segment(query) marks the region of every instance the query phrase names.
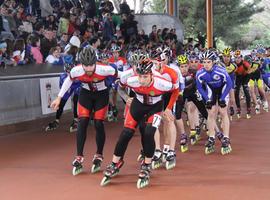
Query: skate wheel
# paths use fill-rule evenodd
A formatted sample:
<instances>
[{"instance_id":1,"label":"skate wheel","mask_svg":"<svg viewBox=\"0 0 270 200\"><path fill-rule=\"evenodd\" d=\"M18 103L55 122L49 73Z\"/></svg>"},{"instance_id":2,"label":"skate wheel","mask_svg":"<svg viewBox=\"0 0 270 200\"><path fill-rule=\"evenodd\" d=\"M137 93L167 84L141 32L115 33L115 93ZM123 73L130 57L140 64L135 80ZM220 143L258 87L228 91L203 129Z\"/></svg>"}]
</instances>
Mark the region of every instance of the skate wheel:
<instances>
[{"instance_id":1,"label":"skate wheel","mask_svg":"<svg viewBox=\"0 0 270 200\"><path fill-rule=\"evenodd\" d=\"M78 130L76 129L70 128L69 132L70 130L70 133L75 132Z\"/></svg>"},{"instance_id":2,"label":"skate wheel","mask_svg":"<svg viewBox=\"0 0 270 200\"><path fill-rule=\"evenodd\" d=\"M166 163L166 170L169 170L175 167L176 165L175 161L174 163L170 163L168 160Z\"/></svg>"},{"instance_id":3,"label":"skate wheel","mask_svg":"<svg viewBox=\"0 0 270 200\"><path fill-rule=\"evenodd\" d=\"M100 166L92 165L91 169L91 173L94 173L92 174L99 172L100 170Z\"/></svg>"},{"instance_id":4,"label":"skate wheel","mask_svg":"<svg viewBox=\"0 0 270 200\"><path fill-rule=\"evenodd\" d=\"M197 139L193 138L189 141L191 141L191 145L195 145L197 141L195 140Z\"/></svg>"},{"instance_id":5,"label":"skate wheel","mask_svg":"<svg viewBox=\"0 0 270 200\"><path fill-rule=\"evenodd\" d=\"M137 158L137 162L141 162L143 160L143 156L140 154Z\"/></svg>"},{"instance_id":6,"label":"skate wheel","mask_svg":"<svg viewBox=\"0 0 270 200\"><path fill-rule=\"evenodd\" d=\"M216 150L212 149L205 148L205 154L208 155L212 153L214 153L214 151Z\"/></svg>"},{"instance_id":7,"label":"skate wheel","mask_svg":"<svg viewBox=\"0 0 270 200\"><path fill-rule=\"evenodd\" d=\"M149 180L146 180L139 178L137 182L137 188L140 189L141 189L149 185Z\"/></svg>"},{"instance_id":8,"label":"skate wheel","mask_svg":"<svg viewBox=\"0 0 270 200\"><path fill-rule=\"evenodd\" d=\"M162 163L158 161L153 161L151 164L151 168L154 170L160 168L162 165Z\"/></svg>"},{"instance_id":9,"label":"skate wheel","mask_svg":"<svg viewBox=\"0 0 270 200\"><path fill-rule=\"evenodd\" d=\"M226 148L221 148L221 154L224 155L230 154L232 152L232 148L229 146Z\"/></svg>"},{"instance_id":10,"label":"skate wheel","mask_svg":"<svg viewBox=\"0 0 270 200\"><path fill-rule=\"evenodd\" d=\"M74 177L75 176L79 174L83 171L83 168L82 167L80 168L73 167L72 173Z\"/></svg>"},{"instance_id":11,"label":"skate wheel","mask_svg":"<svg viewBox=\"0 0 270 200\"><path fill-rule=\"evenodd\" d=\"M104 178L103 176L102 182L101 180L100 186L103 186L101 187L105 186L110 183L111 178L105 176Z\"/></svg>"}]
</instances>

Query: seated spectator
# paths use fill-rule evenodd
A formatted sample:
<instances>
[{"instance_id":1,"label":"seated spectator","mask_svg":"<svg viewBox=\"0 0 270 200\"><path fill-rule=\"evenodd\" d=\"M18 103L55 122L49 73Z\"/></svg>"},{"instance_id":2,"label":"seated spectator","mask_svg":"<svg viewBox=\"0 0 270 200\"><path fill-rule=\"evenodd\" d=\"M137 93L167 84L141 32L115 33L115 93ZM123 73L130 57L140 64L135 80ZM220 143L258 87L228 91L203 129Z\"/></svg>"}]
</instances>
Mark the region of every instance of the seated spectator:
<instances>
[{"instance_id":1,"label":"seated spectator","mask_svg":"<svg viewBox=\"0 0 270 200\"><path fill-rule=\"evenodd\" d=\"M4 4L2 4L0 8L0 38L2 39L11 38L9 39L14 39L14 37L11 31L9 23L7 19L8 15L8 7Z\"/></svg>"},{"instance_id":2,"label":"seated spectator","mask_svg":"<svg viewBox=\"0 0 270 200\"><path fill-rule=\"evenodd\" d=\"M42 54L44 57L44 58L48 56L49 54L50 49L53 47L57 46L57 40L56 40L54 31L51 29L46 29L44 32L44 37L41 41L41 50Z\"/></svg>"},{"instance_id":3,"label":"seated spectator","mask_svg":"<svg viewBox=\"0 0 270 200\"><path fill-rule=\"evenodd\" d=\"M48 56L45 60L46 63L49 63L55 65L63 65L64 63L60 53L62 52L58 49L60 48L54 47L52 48L51 49Z\"/></svg>"},{"instance_id":4,"label":"seated spectator","mask_svg":"<svg viewBox=\"0 0 270 200\"><path fill-rule=\"evenodd\" d=\"M42 64L43 62L43 56L40 51L40 39L37 35L31 34L30 36L29 34L28 41L28 45L29 45L26 50L30 51L29 54L27 52L26 55L29 56L29 59L33 58L32 59L31 61L37 64Z\"/></svg>"},{"instance_id":5,"label":"seated spectator","mask_svg":"<svg viewBox=\"0 0 270 200\"><path fill-rule=\"evenodd\" d=\"M69 23L69 13L64 13L62 17L60 18L58 28L58 36L59 36L65 33L66 34L68 33Z\"/></svg>"},{"instance_id":6,"label":"seated spectator","mask_svg":"<svg viewBox=\"0 0 270 200\"><path fill-rule=\"evenodd\" d=\"M23 39L17 39L15 42L13 52L13 56L12 56L14 60L18 65L22 65L26 63L24 59L25 57L25 43Z\"/></svg>"},{"instance_id":7,"label":"seated spectator","mask_svg":"<svg viewBox=\"0 0 270 200\"><path fill-rule=\"evenodd\" d=\"M126 1L127 0L123 0L121 4L119 6L120 10L120 14L125 14L129 15L131 11L130 12L130 8Z\"/></svg>"},{"instance_id":8,"label":"seated spectator","mask_svg":"<svg viewBox=\"0 0 270 200\"><path fill-rule=\"evenodd\" d=\"M80 48L81 44L81 43L80 39L76 36L72 36L70 39L69 43L65 46L64 51L65 53L69 51L72 46L75 46L78 50Z\"/></svg>"},{"instance_id":9,"label":"seated spectator","mask_svg":"<svg viewBox=\"0 0 270 200\"><path fill-rule=\"evenodd\" d=\"M63 51L65 47L68 43L69 39L69 37L67 33L63 33L61 37L59 42L58 43L58 44L61 48Z\"/></svg>"},{"instance_id":10,"label":"seated spectator","mask_svg":"<svg viewBox=\"0 0 270 200\"><path fill-rule=\"evenodd\" d=\"M27 14L26 17L26 19L22 21L22 25L20 27L19 25L19 29L18 27L19 31L29 33L31 34L33 31L33 26L31 20L31 16L32 18L31 14Z\"/></svg>"},{"instance_id":11,"label":"seated spectator","mask_svg":"<svg viewBox=\"0 0 270 200\"><path fill-rule=\"evenodd\" d=\"M7 52L7 48L8 46L6 41L0 41L0 67L4 67L5 68L7 66L13 66L17 64L8 56Z\"/></svg>"}]
</instances>

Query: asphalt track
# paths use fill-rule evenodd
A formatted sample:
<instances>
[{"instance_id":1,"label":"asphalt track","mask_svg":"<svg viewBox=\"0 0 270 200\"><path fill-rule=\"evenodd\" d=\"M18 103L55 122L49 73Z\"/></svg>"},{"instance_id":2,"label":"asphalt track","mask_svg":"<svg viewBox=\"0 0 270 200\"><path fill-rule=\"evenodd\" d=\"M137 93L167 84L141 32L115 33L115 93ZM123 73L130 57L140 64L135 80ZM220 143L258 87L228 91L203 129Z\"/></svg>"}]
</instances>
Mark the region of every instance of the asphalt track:
<instances>
[{"instance_id":1,"label":"asphalt track","mask_svg":"<svg viewBox=\"0 0 270 200\"><path fill-rule=\"evenodd\" d=\"M72 168L71 164L75 154L75 134L68 131L71 115L65 113L60 127L52 133L46 133L41 129L53 118L49 118L0 127L0 200L7 200L93 200L125 199L172 200L180 199L187 200L200 200L204 199L211 200L270 200L270 123L269 119L270 113L263 113L248 119L234 120L231 125L231 138L233 153L225 157L220 154L220 144L217 140L217 151L212 155L204 156L204 148L205 138L197 145L190 147L190 151L186 153L180 153L179 148L177 154L177 165L175 169L167 171L163 168L152 172L150 187L140 190L136 189L136 184L139 166L136 160L140 149L140 137L137 133L130 142L125 159L125 163L119 175L113 179L110 185L103 187L99 185L102 178L102 172L94 175L90 174L91 159L96 150L93 126L89 127L87 141L85 147L84 173L75 177L71 175ZM122 121L115 123L106 123L107 140L105 147L103 169L110 163L114 147L122 128Z\"/></svg>"}]
</instances>

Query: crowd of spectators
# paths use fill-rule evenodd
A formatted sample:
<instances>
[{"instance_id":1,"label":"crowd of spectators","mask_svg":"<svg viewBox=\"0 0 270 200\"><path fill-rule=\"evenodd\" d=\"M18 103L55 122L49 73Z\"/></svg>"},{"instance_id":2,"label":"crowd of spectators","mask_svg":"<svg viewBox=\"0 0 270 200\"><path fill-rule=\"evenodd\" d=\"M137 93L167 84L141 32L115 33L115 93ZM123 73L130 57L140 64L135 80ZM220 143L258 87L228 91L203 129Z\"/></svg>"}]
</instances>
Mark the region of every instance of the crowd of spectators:
<instances>
[{"instance_id":1,"label":"crowd of spectators","mask_svg":"<svg viewBox=\"0 0 270 200\"><path fill-rule=\"evenodd\" d=\"M181 43L177 42L176 30L166 28L160 29L155 25L152 26L152 32L147 36L143 30L138 30L136 21L133 14L125 0L120 5L120 14L114 14L114 8L112 2L105 0L98 3L94 0L51 0L50 3L53 9L53 13L45 17L41 17L41 12L38 1L31 1L32 3L26 0L22 1L16 0L0 0L0 29L1 33L0 38L0 65L3 67L21 65L32 63L42 64L40 63L63 64L63 55L68 54L72 55L76 60L76 55L80 49L88 45L94 45L96 49L101 51L105 49L109 50L114 43L121 47L123 56L126 56L128 50L138 48L147 50L163 44L168 46L172 49L174 56L181 48Z\"/></svg>"}]
</instances>

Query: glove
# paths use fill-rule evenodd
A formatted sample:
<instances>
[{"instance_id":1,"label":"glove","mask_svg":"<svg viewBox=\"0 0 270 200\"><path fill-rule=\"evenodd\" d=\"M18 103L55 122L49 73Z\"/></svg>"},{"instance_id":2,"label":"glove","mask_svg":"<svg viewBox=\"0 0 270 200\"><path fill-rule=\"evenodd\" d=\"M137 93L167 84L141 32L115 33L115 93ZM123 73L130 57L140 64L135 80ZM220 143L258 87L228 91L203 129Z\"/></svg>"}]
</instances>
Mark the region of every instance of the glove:
<instances>
[{"instance_id":1,"label":"glove","mask_svg":"<svg viewBox=\"0 0 270 200\"><path fill-rule=\"evenodd\" d=\"M225 100L219 100L218 103L221 108L222 108L226 107L226 103Z\"/></svg>"},{"instance_id":2,"label":"glove","mask_svg":"<svg viewBox=\"0 0 270 200\"><path fill-rule=\"evenodd\" d=\"M205 106L207 107L205 108L210 110L212 107L213 106L212 101L209 100L207 101Z\"/></svg>"}]
</instances>

